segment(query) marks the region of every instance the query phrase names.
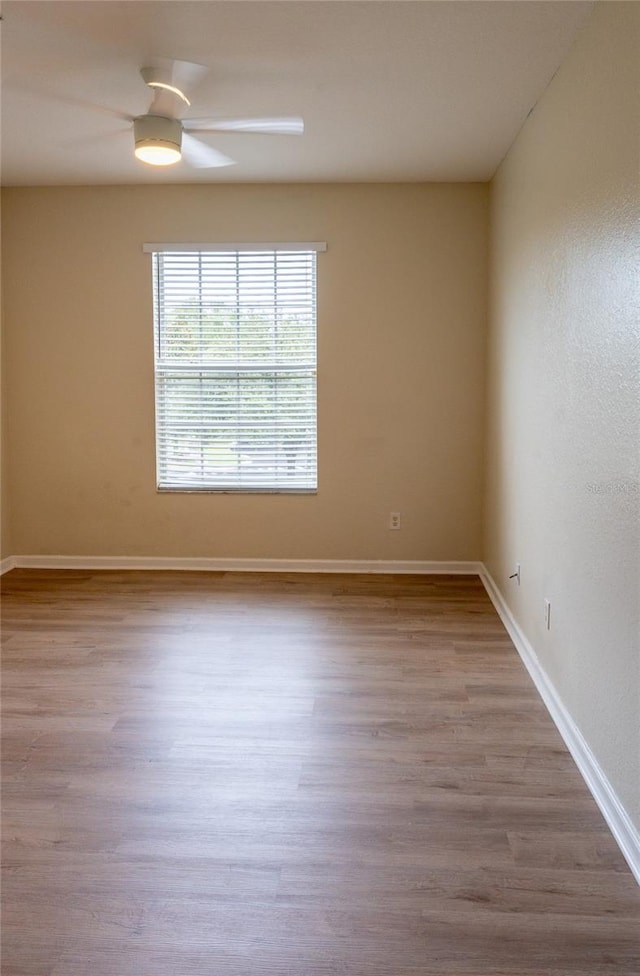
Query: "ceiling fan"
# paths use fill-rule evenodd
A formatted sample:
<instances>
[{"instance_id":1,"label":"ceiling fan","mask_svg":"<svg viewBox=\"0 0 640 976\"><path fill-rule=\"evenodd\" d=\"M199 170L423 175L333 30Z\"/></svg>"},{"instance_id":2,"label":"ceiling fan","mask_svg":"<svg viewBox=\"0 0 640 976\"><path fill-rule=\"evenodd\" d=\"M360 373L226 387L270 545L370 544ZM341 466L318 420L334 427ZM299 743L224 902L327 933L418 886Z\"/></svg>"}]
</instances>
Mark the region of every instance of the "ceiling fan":
<instances>
[{"instance_id":1,"label":"ceiling fan","mask_svg":"<svg viewBox=\"0 0 640 976\"><path fill-rule=\"evenodd\" d=\"M204 133L223 132L282 135L301 135L304 131L304 121L299 117L227 118L184 118L181 114L191 106L190 92L208 71L205 66L183 61L158 60L151 66L140 69L143 80L154 94L154 99L147 113L136 117L124 116L133 125L135 157L146 163L157 166L176 164L183 156L193 167L210 168L232 165L234 161L191 134L192 130Z\"/></svg>"}]
</instances>

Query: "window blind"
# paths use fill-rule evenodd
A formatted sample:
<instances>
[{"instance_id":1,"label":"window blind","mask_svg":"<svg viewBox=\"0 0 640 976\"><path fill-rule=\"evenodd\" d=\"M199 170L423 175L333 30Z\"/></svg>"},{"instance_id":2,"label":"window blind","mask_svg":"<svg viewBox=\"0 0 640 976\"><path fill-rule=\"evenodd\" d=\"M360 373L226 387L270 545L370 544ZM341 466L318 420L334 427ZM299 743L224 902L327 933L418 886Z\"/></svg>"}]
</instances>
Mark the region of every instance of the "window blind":
<instances>
[{"instance_id":1,"label":"window blind","mask_svg":"<svg viewBox=\"0 0 640 976\"><path fill-rule=\"evenodd\" d=\"M255 250L247 250L153 250L157 483L160 490L313 491L317 486L316 388L316 250L276 249Z\"/></svg>"}]
</instances>

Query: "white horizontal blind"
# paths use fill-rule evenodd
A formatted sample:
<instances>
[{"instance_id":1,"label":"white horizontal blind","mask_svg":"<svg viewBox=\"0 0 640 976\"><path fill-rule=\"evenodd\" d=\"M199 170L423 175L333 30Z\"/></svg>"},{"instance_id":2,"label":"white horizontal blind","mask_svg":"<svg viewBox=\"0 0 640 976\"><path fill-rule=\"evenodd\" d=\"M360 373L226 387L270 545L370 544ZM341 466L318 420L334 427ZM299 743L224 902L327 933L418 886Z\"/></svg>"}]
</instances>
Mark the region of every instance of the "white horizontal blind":
<instances>
[{"instance_id":1,"label":"white horizontal blind","mask_svg":"<svg viewBox=\"0 0 640 976\"><path fill-rule=\"evenodd\" d=\"M154 292L157 474L159 489L172 490L277 491L316 490L317 484L316 409L316 255L313 251L279 250L154 251Z\"/></svg>"}]
</instances>

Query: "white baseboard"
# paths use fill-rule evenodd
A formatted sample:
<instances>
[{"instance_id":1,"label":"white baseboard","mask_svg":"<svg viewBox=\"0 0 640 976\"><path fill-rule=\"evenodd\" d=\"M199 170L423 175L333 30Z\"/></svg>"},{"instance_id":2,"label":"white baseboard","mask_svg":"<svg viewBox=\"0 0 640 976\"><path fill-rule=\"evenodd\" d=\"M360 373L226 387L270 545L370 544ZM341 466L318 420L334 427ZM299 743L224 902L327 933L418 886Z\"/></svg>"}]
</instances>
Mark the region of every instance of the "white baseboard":
<instances>
[{"instance_id":1,"label":"white baseboard","mask_svg":"<svg viewBox=\"0 0 640 976\"><path fill-rule=\"evenodd\" d=\"M0 576L11 570L16 567L15 557L10 556L0 560Z\"/></svg>"},{"instance_id":2,"label":"white baseboard","mask_svg":"<svg viewBox=\"0 0 640 976\"><path fill-rule=\"evenodd\" d=\"M481 563L480 576L490 598L562 737L579 770L607 823L636 880L640 883L640 833L635 827L607 777L543 668L534 650L517 623L498 587L485 566Z\"/></svg>"},{"instance_id":3,"label":"white baseboard","mask_svg":"<svg viewBox=\"0 0 640 976\"><path fill-rule=\"evenodd\" d=\"M253 559L219 558L195 558L111 556L19 555L9 558L7 569L18 568L95 570L158 570L311 573L414 574L425 575L438 574L479 575L482 563L474 561L362 560Z\"/></svg>"}]
</instances>

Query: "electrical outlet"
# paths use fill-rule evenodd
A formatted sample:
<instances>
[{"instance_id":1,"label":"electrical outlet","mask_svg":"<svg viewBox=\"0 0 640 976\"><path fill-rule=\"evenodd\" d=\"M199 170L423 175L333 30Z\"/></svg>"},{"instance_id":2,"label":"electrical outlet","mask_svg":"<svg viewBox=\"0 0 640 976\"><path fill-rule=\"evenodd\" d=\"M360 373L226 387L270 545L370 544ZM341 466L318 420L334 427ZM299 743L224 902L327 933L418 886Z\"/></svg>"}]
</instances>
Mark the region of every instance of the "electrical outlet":
<instances>
[{"instance_id":1,"label":"electrical outlet","mask_svg":"<svg viewBox=\"0 0 640 976\"><path fill-rule=\"evenodd\" d=\"M551 604L549 600L545 598L544 603L544 616L545 626L547 630L550 630L551 622Z\"/></svg>"},{"instance_id":2,"label":"electrical outlet","mask_svg":"<svg viewBox=\"0 0 640 976\"><path fill-rule=\"evenodd\" d=\"M401 526L401 517L399 512L391 512L389 518L389 530L399 530Z\"/></svg>"}]
</instances>

